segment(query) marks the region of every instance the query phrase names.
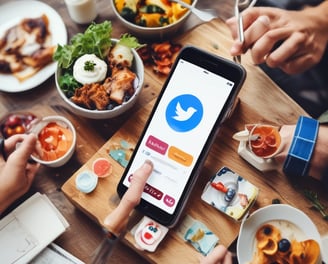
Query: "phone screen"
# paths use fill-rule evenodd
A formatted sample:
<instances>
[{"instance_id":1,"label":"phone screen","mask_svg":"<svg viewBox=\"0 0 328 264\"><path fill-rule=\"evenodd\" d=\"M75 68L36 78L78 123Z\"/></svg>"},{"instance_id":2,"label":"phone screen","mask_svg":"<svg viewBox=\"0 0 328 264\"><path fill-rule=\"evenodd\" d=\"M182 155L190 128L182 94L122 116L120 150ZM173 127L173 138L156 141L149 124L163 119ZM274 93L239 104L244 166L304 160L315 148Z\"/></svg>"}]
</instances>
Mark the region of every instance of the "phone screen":
<instances>
[{"instance_id":1,"label":"phone screen","mask_svg":"<svg viewBox=\"0 0 328 264\"><path fill-rule=\"evenodd\" d=\"M235 82L208 70L200 65L196 65L182 57L178 59L159 101L145 130L132 158L133 162L129 164L123 183L127 188L129 184L129 176L148 159L154 163L154 169L146 185L141 198L169 215L173 215L182 196L199 159L220 115L226 104L235 84Z\"/></svg>"}]
</instances>

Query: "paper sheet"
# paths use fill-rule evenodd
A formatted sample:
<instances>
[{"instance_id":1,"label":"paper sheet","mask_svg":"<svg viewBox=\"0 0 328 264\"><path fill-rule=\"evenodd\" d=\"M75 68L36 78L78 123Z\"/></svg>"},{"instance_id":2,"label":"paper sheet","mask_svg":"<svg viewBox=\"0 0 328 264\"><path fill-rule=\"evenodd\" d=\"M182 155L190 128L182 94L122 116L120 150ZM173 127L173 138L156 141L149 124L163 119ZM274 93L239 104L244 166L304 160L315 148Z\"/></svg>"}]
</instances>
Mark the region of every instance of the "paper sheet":
<instances>
[{"instance_id":1,"label":"paper sheet","mask_svg":"<svg viewBox=\"0 0 328 264\"><path fill-rule=\"evenodd\" d=\"M57 245L53 243L51 243L48 247L43 250L37 257L32 260L29 264L85 264L85 263L75 257Z\"/></svg>"},{"instance_id":2,"label":"paper sheet","mask_svg":"<svg viewBox=\"0 0 328 264\"><path fill-rule=\"evenodd\" d=\"M0 245L1 249L0 254L1 263L26 263L38 254L61 234L65 231L68 226L68 223L47 197L47 196L36 193L4 218L0 222Z\"/></svg>"}]
</instances>

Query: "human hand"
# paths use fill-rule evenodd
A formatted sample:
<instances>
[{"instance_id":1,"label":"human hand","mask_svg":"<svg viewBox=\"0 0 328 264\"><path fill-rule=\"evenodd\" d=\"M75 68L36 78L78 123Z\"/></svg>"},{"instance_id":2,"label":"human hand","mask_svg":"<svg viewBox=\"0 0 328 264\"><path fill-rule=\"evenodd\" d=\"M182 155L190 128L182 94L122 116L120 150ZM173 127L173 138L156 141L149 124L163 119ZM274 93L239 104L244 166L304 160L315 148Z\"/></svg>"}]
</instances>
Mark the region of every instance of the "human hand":
<instances>
[{"instance_id":1,"label":"human hand","mask_svg":"<svg viewBox=\"0 0 328 264\"><path fill-rule=\"evenodd\" d=\"M229 18L226 22L232 33L233 38L236 39L230 51L232 56L240 55L250 49L252 58L255 64L266 63L269 67L281 69L288 74L293 74L300 73L312 67L320 61L326 48L328 40L328 19L324 11L328 9L328 3L327 2L315 7L310 7L300 11L290 11L277 8L267 7L256 7L246 9L242 14L244 28L245 42L241 44L237 39L237 25L236 18Z\"/></svg>"},{"instance_id":2,"label":"human hand","mask_svg":"<svg viewBox=\"0 0 328 264\"><path fill-rule=\"evenodd\" d=\"M39 164L35 163L29 163L28 161L31 155L35 150L37 138L34 134L24 135L26 134L20 134L18 135L14 135L5 140L4 148L4 152L6 155L6 160L2 157L0 157L0 183L1 181L0 190L0 212L4 211L8 206L28 191L39 167ZM21 145L16 149L18 143Z\"/></svg>"},{"instance_id":3,"label":"human hand","mask_svg":"<svg viewBox=\"0 0 328 264\"><path fill-rule=\"evenodd\" d=\"M135 207L139 204L144 187L149 176L150 176L153 169L153 165L151 161L146 160L144 164L137 170L133 174L131 181L130 186L127 191L123 196L119 204L105 219L104 224L109 231L118 236L125 228L127 224L129 216Z\"/></svg>"},{"instance_id":4,"label":"human hand","mask_svg":"<svg viewBox=\"0 0 328 264\"><path fill-rule=\"evenodd\" d=\"M232 264L232 257L231 252L228 251L226 247L222 245L217 245L213 250L212 252L205 257L202 256L201 261L200 259L200 264Z\"/></svg>"}]
</instances>

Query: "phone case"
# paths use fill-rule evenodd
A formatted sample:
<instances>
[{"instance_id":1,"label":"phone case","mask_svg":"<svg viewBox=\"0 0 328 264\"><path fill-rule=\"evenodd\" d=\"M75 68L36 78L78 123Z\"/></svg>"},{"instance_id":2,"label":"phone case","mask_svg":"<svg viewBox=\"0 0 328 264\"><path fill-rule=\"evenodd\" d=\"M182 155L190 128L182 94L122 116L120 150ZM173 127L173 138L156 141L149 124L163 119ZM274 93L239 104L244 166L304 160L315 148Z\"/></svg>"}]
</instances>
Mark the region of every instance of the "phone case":
<instances>
[{"instance_id":1,"label":"phone case","mask_svg":"<svg viewBox=\"0 0 328 264\"><path fill-rule=\"evenodd\" d=\"M217 133L224 120L229 117L237 100L237 96L246 77L246 72L243 67L223 58L191 46L186 46L181 50L161 91L125 171L116 189L120 197L125 193L128 185L129 177L146 158L154 161L154 170L151 179L147 181L144 192L144 196L136 208L142 213L164 226L173 227L178 221L184 209ZM189 74L193 74L193 79L189 79ZM153 178L154 174L162 178ZM194 140L198 140L191 144Z\"/></svg>"},{"instance_id":2,"label":"phone case","mask_svg":"<svg viewBox=\"0 0 328 264\"><path fill-rule=\"evenodd\" d=\"M211 205L228 216L238 221L242 219L254 203L259 193L259 189L251 183L227 167L223 167L212 177L205 187L201 197L202 200Z\"/></svg>"}]
</instances>

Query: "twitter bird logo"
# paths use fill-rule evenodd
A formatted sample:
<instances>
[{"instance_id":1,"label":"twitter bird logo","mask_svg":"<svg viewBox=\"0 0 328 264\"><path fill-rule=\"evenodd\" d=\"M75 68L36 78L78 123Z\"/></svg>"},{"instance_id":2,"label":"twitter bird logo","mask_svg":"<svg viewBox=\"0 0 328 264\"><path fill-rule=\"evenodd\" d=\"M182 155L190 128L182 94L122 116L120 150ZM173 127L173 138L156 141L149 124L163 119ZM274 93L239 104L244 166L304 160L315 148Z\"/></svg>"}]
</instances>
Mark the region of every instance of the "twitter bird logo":
<instances>
[{"instance_id":1,"label":"twitter bird logo","mask_svg":"<svg viewBox=\"0 0 328 264\"><path fill-rule=\"evenodd\" d=\"M203 115L203 106L200 100L195 96L191 94L181 94L170 101L167 107L165 116L167 123L172 130L179 132L186 132L191 130L198 126L202 119Z\"/></svg>"},{"instance_id":2,"label":"twitter bird logo","mask_svg":"<svg viewBox=\"0 0 328 264\"><path fill-rule=\"evenodd\" d=\"M182 108L180 103L179 101L176 105L176 112L175 110L176 115L172 117L178 121L185 121L191 118L194 113L198 111L193 107L188 107L186 111Z\"/></svg>"}]
</instances>

